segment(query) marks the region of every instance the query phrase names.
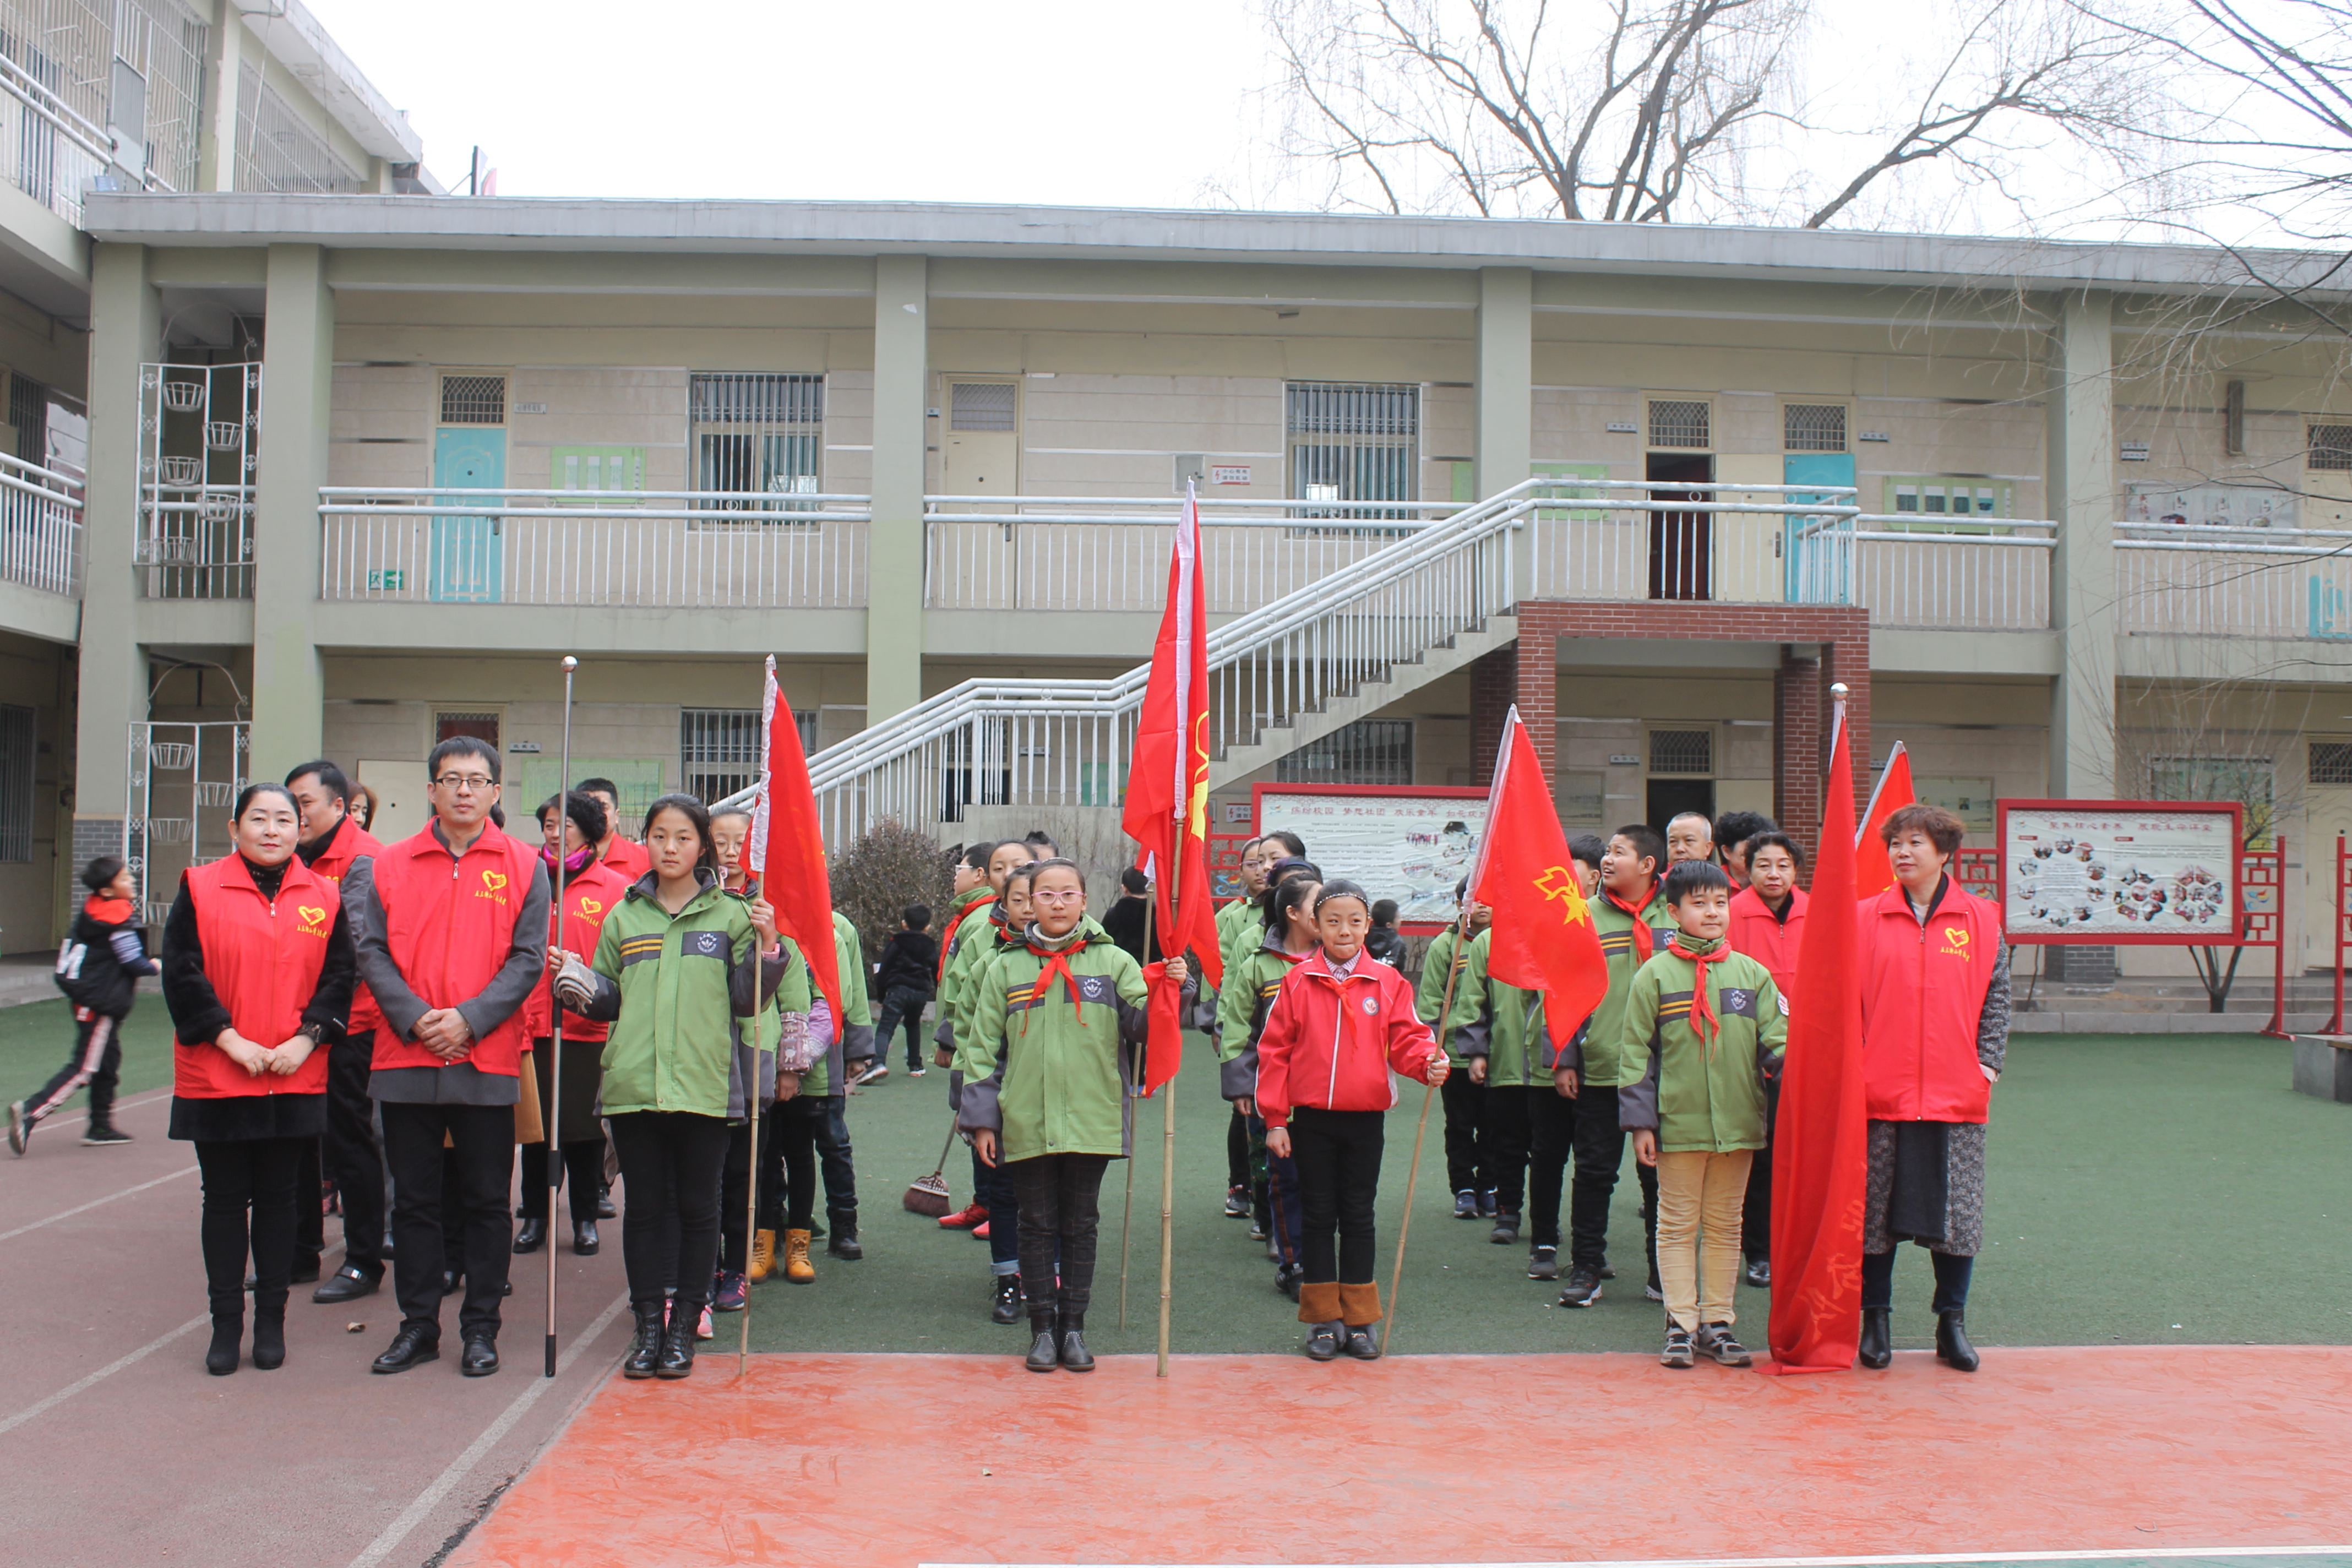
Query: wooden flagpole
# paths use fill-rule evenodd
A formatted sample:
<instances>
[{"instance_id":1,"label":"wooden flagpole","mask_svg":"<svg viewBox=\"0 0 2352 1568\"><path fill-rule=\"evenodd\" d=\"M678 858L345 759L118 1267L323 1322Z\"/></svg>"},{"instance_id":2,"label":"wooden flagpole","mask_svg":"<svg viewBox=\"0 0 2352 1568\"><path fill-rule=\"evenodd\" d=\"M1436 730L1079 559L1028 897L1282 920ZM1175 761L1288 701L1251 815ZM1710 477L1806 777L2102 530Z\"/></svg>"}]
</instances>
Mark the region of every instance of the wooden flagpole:
<instances>
[{"instance_id":1,"label":"wooden flagpole","mask_svg":"<svg viewBox=\"0 0 2352 1568\"><path fill-rule=\"evenodd\" d=\"M1431 1107L1436 1093L1435 1086L1425 1087L1409 1171L1399 1238L1381 1342L1384 1356L1393 1337L1411 1218ZM1457 981L1465 963L1474 889L1465 889L1455 931L1456 940L1450 960L1438 1027L1437 1043L1441 1055L1446 1048L1452 1004Z\"/></svg>"},{"instance_id":2,"label":"wooden flagpole","mask_svg":"<svg viewBox=\"0 0 2352 1568\"><path fill-rule=\"evenodd\" d=\"M547 1265L543 1375L551 1380L557 1372L557 1289L556 1197L564 1169L560 1137L560 1115L562 1079L562 1005L553 995L551 976L549 980L551 1024L551 1103L542 1112L542 1146L547 1153L546 1217L544 1224ZM562 661L565 688L557 818L556 900L555 948L561 953L566 932L565 897L568 886L568 809L571 797L571 737L573 679L579 660L566 655Z\"/></svg>"},{"instance_id":3,"label":"wooden flagpole","mask_svg":"<svg viewBox=\"0 0 2352 1568\"><path fill-rule=\"evenodd\" d=\"M1129 1142L1123 1216L1119 1277L1120 1289L1119 1328L1123 1333L1128 1327L1129 1263L1135 1163L1131 1132L1132 1118L1129 1117ZM1141 948L1147 956L1152 950L1153 926L1156 900L1147 897ZM1142 1060L1138 1063L1138 1086L1141 1083L1148 1068L1148 1042Z\"/></svg>"}]
</instances>

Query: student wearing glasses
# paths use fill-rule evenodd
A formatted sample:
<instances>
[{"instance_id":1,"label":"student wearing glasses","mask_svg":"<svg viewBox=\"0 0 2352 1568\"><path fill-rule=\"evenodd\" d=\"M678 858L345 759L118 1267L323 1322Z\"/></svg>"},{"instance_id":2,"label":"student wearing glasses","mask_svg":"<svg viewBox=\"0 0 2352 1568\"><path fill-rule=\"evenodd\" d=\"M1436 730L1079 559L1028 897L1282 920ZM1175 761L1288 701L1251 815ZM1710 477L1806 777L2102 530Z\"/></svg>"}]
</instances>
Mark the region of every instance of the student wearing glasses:
<instances>
[{"instance_id":1,"label":"student wearing glasses","mask_svg":"<svg viewBox=\"0 0 2352 1568\"><path fill-rule=\"evenodd\" d=\"M549 934L550 882L537 847L510 837L489 820L499 795L499 760L494 748L476 737L455 737L435 747L428 763L428 800L435 814L423 831L352 865L341 885L362 972L381 1012L368 1089L380 1110L394 1184L394 1283L404 1318L394 1340L371 1370L394 1374L438 1357L446 1235L463 1261L462 1373L488 1376L499 1366L496 1345L513 1239L510 1207L521 1058L529 1044L521 1006L542 976ZM445 1140L455 1185L444 1183Z\"/></svg>"}]
</instances>

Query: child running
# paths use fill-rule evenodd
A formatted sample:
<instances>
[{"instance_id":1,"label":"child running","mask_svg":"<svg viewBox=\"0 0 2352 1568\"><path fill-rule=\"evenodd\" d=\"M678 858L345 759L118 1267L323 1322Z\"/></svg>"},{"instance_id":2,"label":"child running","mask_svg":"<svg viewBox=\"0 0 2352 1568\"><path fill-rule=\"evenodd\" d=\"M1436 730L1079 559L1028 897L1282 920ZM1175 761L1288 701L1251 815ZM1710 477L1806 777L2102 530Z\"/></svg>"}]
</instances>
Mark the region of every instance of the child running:
<instances>
[{"instance_id":1,"label":"child running","mask_svg":"<svg viewBox=\"0 0 2352 1568\"><path fill-rule=\"evenodd\" d=\"M1746 1367L1752 1358L1732 1333L1742 1236L1741 1211L1752 1154L1766 1142L1766 1082L1778 1074L1787 1032L1785 1005L1763 964L1727 946L1731 888L1726 873L1709 862L1693 860L1671 868L1663 892L1677 928L1633 977L1622 1023L1620 1114L1642 1165L1658 1170L1657 1261L1668 1311L1663 1365L1688 1369L1700 1352L1726 1366Z\"/></svg>"},{"instance_id":2,"label":"child running","mask_svg":"<svg viewBox=\"0 0 2352 1568\"><path fill-rule=\"evenodd\" d=\"M25 1155L34 1126L62 1106L85 1082L89 1088L89 1120L80 1142L92 1146L117 1146L132 1141L113 1124L111 1114L121 1057L120 1032L132 1007L137 979L160 973L160 965L147 954L134 913L136 881L121 858L101 855L88 863L81 878L89 893L58 955L55 979L70 1002L77 1026L76 1047L66 1063L37 1093L8 1106L7 1142L14 1155Z\"/></svg>"},{"instance_id":3,"label":"child running","mask_svg":"<svg viewBox=\"0 0 2352 1568\"><path fill-rule=\"evenodd\" d=\"M1446 1080L1449 1068L1428 1026L1416 1016L1411 987L1399 972L1361 955L1362 940L1370 926L1370 899L1357 884L1337 879L1321 884L1314 903L1321 945L1283 984L1260 1040L1255 1106L1266 1123L1269 1153L1295 1161L1302 1194L1305 1276L1297 1317L1310 1325L1305 1347L1308 1357L1328 1363L1342 1350L1361 1360L1381 1353L1370 1329L1382 1316L1374 1269L1374 1209L1383 1146L1385 1112L1397 1102L1392 1073L1405 1073L1436 1089Z\"/></svg>"}]
</instances>

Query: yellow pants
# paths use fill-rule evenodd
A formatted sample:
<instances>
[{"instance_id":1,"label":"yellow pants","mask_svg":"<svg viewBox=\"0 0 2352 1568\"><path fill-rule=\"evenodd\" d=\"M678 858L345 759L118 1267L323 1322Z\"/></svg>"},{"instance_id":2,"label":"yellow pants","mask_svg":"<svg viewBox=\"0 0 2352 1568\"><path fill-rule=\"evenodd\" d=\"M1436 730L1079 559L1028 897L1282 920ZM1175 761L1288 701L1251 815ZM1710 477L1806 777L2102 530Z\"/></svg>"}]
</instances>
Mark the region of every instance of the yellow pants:
<instances>
[{"instance_id":1,"label":"yellow pants","mask_svg":"<svg viewBox=\"0 0 2352 1568\"><path fill-rule=\"evenodd\" d=\"M1657 1257L1668 1315L1675 1324L1689 1331L1703 1324L1729 1324L1737 1321L1734 1301L1741 1259L1742 1212L1753 1151L1721 1153L1702 1152L1662 1152L1658 1160Z\"/></svg>"}]
</instances>

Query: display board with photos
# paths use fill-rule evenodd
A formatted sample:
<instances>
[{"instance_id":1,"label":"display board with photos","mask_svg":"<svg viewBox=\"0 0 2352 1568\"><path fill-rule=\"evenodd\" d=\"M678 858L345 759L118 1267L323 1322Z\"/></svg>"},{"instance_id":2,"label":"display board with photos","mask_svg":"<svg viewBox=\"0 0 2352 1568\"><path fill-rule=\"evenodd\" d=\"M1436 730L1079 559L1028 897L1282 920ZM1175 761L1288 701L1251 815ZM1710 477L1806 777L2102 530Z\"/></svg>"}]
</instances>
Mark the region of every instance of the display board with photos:
<instances>
[{"instance_id":1,"label":"display board with photos","mask_svg":"<svg viewBox=\"0 0 2352 1568\"><path fill-rule=\"evenodd\" d=\"M2246 908L2242 882L2242 813L2237 803L2006 800L2000 803L1998 837L2001 853L2003 919L2007 942L2026 944L2171 944L2224 946L2238 944Z\"/></svg>"},{"instance_id":2,"label":"display board with photos","mask_svg":"<svg viewBox=\"0 0 2352 1568\"><path fill-rule=\"evenodd\" d=\"M1393 899L1399 903L1399 929L1438 930L1455 918L1454 885L1469 873L1486 825L1486 790L1425 786L1370 786L1261 784L1255 786L1255 828L1260 835L1286 828L1297 834L1326 878L1349 879L1367 889L1374 900Z\"/></svg>"}]
</instances>

